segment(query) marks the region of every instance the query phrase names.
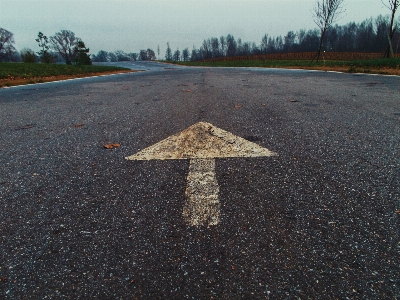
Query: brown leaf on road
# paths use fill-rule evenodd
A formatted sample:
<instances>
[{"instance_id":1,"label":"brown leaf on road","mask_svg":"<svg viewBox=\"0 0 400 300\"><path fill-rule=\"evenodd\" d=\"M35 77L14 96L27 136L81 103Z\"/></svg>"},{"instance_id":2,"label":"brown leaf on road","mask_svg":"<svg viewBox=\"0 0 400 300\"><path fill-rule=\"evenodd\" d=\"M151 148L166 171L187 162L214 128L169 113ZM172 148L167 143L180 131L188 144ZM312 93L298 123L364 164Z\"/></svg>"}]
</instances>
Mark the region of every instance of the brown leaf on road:
<instances>
[{"instance_id":1,"label":"brown leaf on road","mask_svg":"<svg viewBox=\"0 0 400 300\"><path fill-rule=\"evenodd\" d=\"M234 108L242 108L242 105L240 104L234 104Z\"/></svg>"},{"instance_id":2,"label":"brown leaf on road","mask_svg":"<svg viewBox=\"0 0 400 300\"><path fill-rule=\"evenodd\" d=\"M298 102L298 101L293 99L291 100L289 101L291 102Z\"/></svg>"},{"instance_id":3,"label":"brown leaf on road","mask_svg":"<svg viewBox=\"0 0 400 300\"><path fill-rule=\"evenodd\" d=\"M109 144L105 144L104 147L104 148L109 149L113 149L113 148L121 146L121 144L119 143L115 143L111 144L113 143L107 143Z\"/></svg>"},{"instance_id":4,"label":"brown leaf on road","mask_svg":"<svg viewBox=\"0 0 400 300\"><path fill-rule=\"evenodd\" d=\"M75 124L75 126L76 128L84 126L86 124Z\"/></svg>"},{"instance_id":5,"label":"brown leaf on road","mask_svg":"<svg viewBox=\"0 0 400 300\"><path fill-rule=\"evenodd\" d=\"M18 128L18 130L29 129L34 127L36 125L32 124L29 124L22 126Z\"/></svg>"}]
</instances>

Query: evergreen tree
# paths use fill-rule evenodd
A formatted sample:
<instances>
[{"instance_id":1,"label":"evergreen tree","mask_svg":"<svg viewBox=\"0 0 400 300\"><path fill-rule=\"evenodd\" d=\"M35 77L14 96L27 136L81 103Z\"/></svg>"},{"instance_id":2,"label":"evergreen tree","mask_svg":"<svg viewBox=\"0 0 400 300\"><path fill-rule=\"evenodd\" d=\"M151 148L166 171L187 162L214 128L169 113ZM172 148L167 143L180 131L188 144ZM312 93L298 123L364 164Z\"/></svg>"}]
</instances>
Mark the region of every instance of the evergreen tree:
<instances>
[{"instance_id":1,"label":"evergreen tree","mask_svg":"<svg viewBox=\"0 0 400 300\"><path fill-rule=\"evenodd\" d=\"M48 38L41 32L38 33L38 38L34 40L38 43L38 44L41 49L38 53L37 51L38 56L40 57L40 61L44 63L51 63L54 59L54 58L49 52L50 47L49 44Z\"/></svg>"},{"instance_id":2,"label":"evergreen tree","mask_svg":"<svg viewBox=\"0 0 400 300\"><path fill-rule=\"evenodd\" d=\"M76 65L90 65L93 63L92 62L89 55L88 56L89 50L89 48L87 48L82 40L78 40L77 44L74 49L75 59L74 61Z\"/></svg>"}]
</instances>

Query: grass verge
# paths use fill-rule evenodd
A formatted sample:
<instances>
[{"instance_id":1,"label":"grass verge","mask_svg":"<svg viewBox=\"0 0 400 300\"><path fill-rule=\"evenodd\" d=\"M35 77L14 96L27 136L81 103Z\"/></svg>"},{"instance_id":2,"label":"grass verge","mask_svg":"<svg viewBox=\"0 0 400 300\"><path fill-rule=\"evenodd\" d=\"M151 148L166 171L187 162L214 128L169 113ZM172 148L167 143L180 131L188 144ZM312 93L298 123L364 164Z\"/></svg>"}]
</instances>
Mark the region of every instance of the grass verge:
<instances>
[{"instance_id":1,"label":"grass verge","mask_svg":"<svg viewBox=\"0 0 400 300\"><path fill-rule=\"evenodd\" d=\"M86 66L78 66L58 64L40 64L18 63L0 63L0 87L46 82L59 80L108 74L128 72L133 72L133 70L118 67L108 66L96 66L92 65Z\"/></svg>"},{"instance_id":2,"label":"grass verge","mask_svg":"<svg viewBox=\"0 0 400 300\"><path fill-rule=\"evenodd\" d=\"M400 61L399 57L394 59L357 60L351 61L321 61L317 63L306 60L247 60L225 61L219 61L213 62L209 61L201 62L202 61L194 62L174 62L177 64L191 66L223 67L253 67L276 68L289 68L308 69L330 71L338 71L352 73L367 73L393 75L400 75Z\"/></svg>"}]
</instances>

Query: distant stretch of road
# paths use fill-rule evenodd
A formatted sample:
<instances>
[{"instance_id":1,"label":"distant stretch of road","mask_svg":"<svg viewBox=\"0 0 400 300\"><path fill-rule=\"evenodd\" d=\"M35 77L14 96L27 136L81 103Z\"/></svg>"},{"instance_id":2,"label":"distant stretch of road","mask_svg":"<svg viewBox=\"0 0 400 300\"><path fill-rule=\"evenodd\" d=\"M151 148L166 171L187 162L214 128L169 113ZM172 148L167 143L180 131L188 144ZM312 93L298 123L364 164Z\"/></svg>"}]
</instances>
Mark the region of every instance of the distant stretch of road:
<instances>
[{"instance_id":1,"label":"distant stretch of road","mask_svg":"<svg viewBox=\"0 0 400 300\"><path fill-rule=\"evenodd\" d=\"M153 62L116 63L143 72L139 72L0 89L0 238L0 298L5 299L369 299L400 299L400 187L400 77L292 70L251 68L191 68Z\"/></svg>"}]
</instances>

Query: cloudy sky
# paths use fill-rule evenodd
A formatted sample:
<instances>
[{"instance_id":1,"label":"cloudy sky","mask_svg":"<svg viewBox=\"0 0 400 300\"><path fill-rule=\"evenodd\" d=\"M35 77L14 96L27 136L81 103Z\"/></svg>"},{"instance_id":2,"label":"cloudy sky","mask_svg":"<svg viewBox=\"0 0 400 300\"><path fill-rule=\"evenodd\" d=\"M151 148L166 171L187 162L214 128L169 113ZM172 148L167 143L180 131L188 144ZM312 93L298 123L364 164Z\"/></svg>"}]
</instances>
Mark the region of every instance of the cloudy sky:
<instances>
[{"instance_id":1,"label":"cloudy sky","mask_svg":"<svg viewBox=\"0 0 400 300\"><path fill-rule=\"evenodd\" d=\"M26 47L39 51L35 39L40 30L48 37L63 29L71 30L82 39L94 54L100 50L113 51L120 49L126 52L137 52L141 49L151 48L157 53L157 47L160 46L160 56L165 56L166 42L169 42L172 50L199 47L204 39L232 34L236 39L240 37L244 42L254 42L258 45L265 33L272 36L285 35L289 30L312 29L316 27L312 19L311 11L316 0L125 0L1 0L0 11L0 27L11 31L14 35L17 50ZM346 12L338 23L343 24L351 21L360 22L367 18L390 14L389 10L378 0L345 0Z\"/></svg>"}]
</instances>

